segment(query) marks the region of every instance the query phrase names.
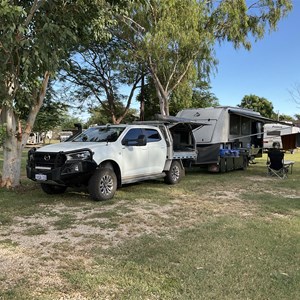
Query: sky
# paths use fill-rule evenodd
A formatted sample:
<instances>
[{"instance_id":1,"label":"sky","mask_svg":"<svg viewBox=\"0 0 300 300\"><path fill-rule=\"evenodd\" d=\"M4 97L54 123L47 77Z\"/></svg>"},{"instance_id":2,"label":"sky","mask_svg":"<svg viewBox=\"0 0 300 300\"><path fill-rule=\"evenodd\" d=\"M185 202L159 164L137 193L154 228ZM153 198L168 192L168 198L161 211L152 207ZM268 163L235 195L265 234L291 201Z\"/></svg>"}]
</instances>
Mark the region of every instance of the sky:
<instances>
[{"instance_id":1,"label":"sky","mask_svg":"<svg viewBox=\"0 0 300 300\"><path fill-rule=\"evenodd\" d=\"M227 43L221 45L216 48L216 55L219 62L215 76L211 75L211 83L212 91L219 100L220 105L233 106L240 104L244 96L252 94L263 97L272 102L274 108L274 112L293 116L300 113L300 103L298 104L293 100L290 91L295 91L295 86L300 85L300 0L293 0L294 9L286 17L279 22L277 31L266 34L263 39L253 43L250 52L241 48L237 50L233 48L231 44Z\"/></svg>"}]
</instances>

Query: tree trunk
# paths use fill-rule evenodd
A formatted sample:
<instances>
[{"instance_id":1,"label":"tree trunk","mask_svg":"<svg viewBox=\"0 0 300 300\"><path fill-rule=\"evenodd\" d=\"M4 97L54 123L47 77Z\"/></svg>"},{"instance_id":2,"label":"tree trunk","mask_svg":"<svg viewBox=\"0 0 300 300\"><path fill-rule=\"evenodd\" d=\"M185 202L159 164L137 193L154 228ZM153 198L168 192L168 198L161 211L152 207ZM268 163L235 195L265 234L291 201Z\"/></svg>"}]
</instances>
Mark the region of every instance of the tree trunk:
<instances>
[{"instance_id":1,"label":"tree trunk","mask_svg":"<svg viewBox=\"0 0 300 300\"><path fill-rule=\"evenodd\" d=\"M143 73L141 80L141 90L140 92L141 96L140 103L140 121L144 121L145 119L145 76Z\"/></svg>"},{"instance_id":2,"label":"tree trunk","mask_svg":"<svg viewBox=\"0 0 300 300\"><path fill-rule=\"evenodd\" d=\"M25 130L22 132L21 126L18 118L12 109L6 106L2 107L0 118L2 123L6 125L6 136L4 140L3 149L3 165L2 176L0 184L1 187L12 188L20 185L21 169L22 151L24 148L38 113L45 97L47 87L50 75L49 72L46 72L39 92L37 97L35 97L32 107L28 116Z\"/></svg>"},{"instance_id":3,"label":"tree trunk","mask_svg":"<svg viewBox=\"0 0 300 300\"><path fill-rule=\"evenodd\" d=\"M160 109L160 113L163 115L168 116L169 114L169 106L168 97L168 93L163 92L163 93L156 87L157 94L159 99Z\"/></svg>"},{"instance_id":4,"label":"tree trunk","mask_svg":"<svg viewBox=\"0 0 300 300\"><path fill-rule=\"evenodd\" d=\"M3 148L3 166L1 183L1 187L11 188L19 185L20 183L21 158L22 154L22 141L21 137L17 123L16 117L12 109L3 106L2 113L2 119L6 125L6 137L4 141Z\"/></svg>"},{"instance_id":5,"label":"tree trunk","mask_svg":"<svg viewBox=\"0 0 300 300\"><path fill-rule=\"evenodd\" d=\"M150 71L153 81L154 79L154 84L156 89L157 95L159 99L160 109L161 114L167 116L169 115L169 101L168 103L170 93L171 92L166 89L165 90L159 79L157 75L156 70L152 63L150 58Z\"/></svg>"}]
</instances>

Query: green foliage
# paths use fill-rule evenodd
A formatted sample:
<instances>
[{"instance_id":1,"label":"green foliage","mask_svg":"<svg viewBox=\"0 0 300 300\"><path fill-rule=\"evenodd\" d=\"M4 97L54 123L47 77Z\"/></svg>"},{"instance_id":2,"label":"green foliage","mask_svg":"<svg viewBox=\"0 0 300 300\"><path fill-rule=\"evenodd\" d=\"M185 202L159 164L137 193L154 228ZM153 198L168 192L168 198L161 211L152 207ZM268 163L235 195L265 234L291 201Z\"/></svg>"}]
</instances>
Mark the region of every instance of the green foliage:
<instances>
[{"instance_id":1,"label":"green foliage","mask_svg":"<svg viewBox=\"0 0 300 300\"><path fill-rule=\"evenodd\" d=\"M75 129L75 125L73 124L81 123L79 124L83 124L83 122L80 118L75 116L68 113L64 113L61 117L61 119L60 126L62 130L70 130Z\"/></svg>"},{"instance_id":2,"label":"green foliage","mask_svg":"<svg viewBox=\"0 0 300 300\"><path fill-rule=\"evenodd\" d=\"M39 132L51 130L60 126L64 121L67 110L67 105L63 104L64 103L53 102L48 100L44 102L38 114L34 125L33 130Z\"/></svg>"},{"instance_id":3,"label":"green foliage","mask_svg":"<svg viewBox=\"0 0 300 300\"><path fill-rule=\"evenodd\" d=\"M61 65L62 60L67 58L69 54L77 45L90 38L92 34L96 35L100 37L106 36L105 25L110 15L108 12L112 9L106 2L101 0L83 1L72 0L67 2L42 0L40 1L18 1L18 4L14 4L10 1L1 1L0 6L0 85L0 106L5 105L13 108L16 112L30 109L36 103L40 86L40 82L46 71L53 75L57 72Z\"/></svg>"},{"instance_id":4,"label":"green foliage","mask_svg":"<svg viewBox=\"0 0 300 300\"><path fill-rule=\"evenodd\" d=\"M195 82L186 80L185 79L171 95L169 100L170 106L170 115L175 116L180 110L188 108L198 108L215 106L219 105L218 100L214 94L210 92L210 86L205 83L198 83L198 88L193 88ZM153 119L155 115L160 113L160 109L156 91L153 81L150 76L147 79L148 82L145 87L143 96L145 104L145 119L149 120ZM142 100L142 96L141 91L136 98L139 102Z\"/></svg>"},{"instance_id":5,"label":"green foliage","mask_svg":"<svg viewBox=\"0 0 300 300\"><path fill-rule=\"evenodd\" d=\"M50 84L47 91L48 91L41 107L37 115L32 131L41 132L51 130L59 126L63 120L68 108L68 105L62 102L57 99L53 86L54 85L51 81ZM18 111L21 120L26 120L27 115L28 117L30 107L24 107Z\"/></svg>"},{"instance_id":6,"label":"green foliage","mask_svg":"<svg viewBox=\"0 0 300 300\"><path fill-rule=\"evenodd\" d=\"M217 97L210 91L210 86L205 85L203 86L193 90L192 103L191 107L197 108L214 107L219 105L219 101Z\"/></svg>"},{"instance_id":7,"label":"green foliage","mask_svg":"<svg viewBox=\"0 0 300 300\"><path fill-rule=\"evenodd\" d=\"M36 116L43 103L50 76L55 76L61 66L62 61L69 57L70 53L93 35L98 37L108 36L106 28L111 18L112 7L104 0L75 0L61 1L33 0L7 1L0 1L0 116L1 122L7 124L5 142L5 148L6 154L13 153L13 155L6 155L5 165L3 169L3 179L0 184L7 187L20 185L19 173L13 170L18 170L20 160L16 157L21 155L20 151L25 144L27 136L33 127ZM18 128L20 124L24 124L24 128Z\"/></svg>"},{"instance_id":8,"label":"green foliage","mask_svg":"<svg viewBox=\"0 0 300 300\"><path fill-rule=\"evenodd\" d=\"M141 63L149 74L151 74L153 82L157 92L157 97L161 103L160 108L161 113L165 114L169 114L169 98L173 91L178 87L180 83L193 77L195 73L195 67L200 67L208 71L210 66L214 64L212 56L212 40L209 32L204 27L206 17L207 7L204 3L192 0L173 0L161 1L156 0L149 2L145 1L137 2L133 2L129 10L128 17L123 18L124 25L123 36L130 46L127 53L137 62ZM199 64L194 64L199 57L203 58ZM198 70L198 74L202 73Z\"/></svg>"},{"instance_id":9,"label":"green foliage","mask_svg":"<svg viewBox=\"0 0 300 300\"><path fill-rule=\"evenodd\" d=\"M290 122L294 121L294 118L291 116L284 114L280 114L279 116L279 120L282 121L292 121Z\"/></svg>"},{"instance_id":10,"label":"green foliage","mask_svg":"<svg viewBox=\"0 0 300 300\"><path fill-rule=\"evenodd\" d=\"M136 19L141 20L140 25L145 29L144 40L141 48L145 61L150 58L155 66L155 70L163 86L169 85L170 89L177 84L180 77L186 70L186 65L196 58L195 53L198 53L200 49L205 52L209 53L210 44L208 39L202 40L204 30L202 27L204 20L203 13L207 12L205 4L191 0L168 0L166 1L152 1L152 6L140 7L139 16L135 16ZM153 67L151 64L149 67L153 75ZM209 56L206 57L208 62ZM190 70L193 71L192 67Z\"/></svg>"},{"instance_id":11,"label":"green foliage","mask_svg":"<svg viewBox=\"0 0 300 300\"><path fill-rule=\"evenodd\" d=\"M272 1L266 0L261 0L257 1L253 0L249 1L243 0L233 0L229 1L223 0L217 6L212 4L216 1L211 1L212 5L211 7L212 13L209 22L210 22L208 30L214 30L216 39L220 41L231 41L236 48L242 46L248 49L252 48L250 38L252 36L256 40L263 38L266 32L276 30L279 20L287 15L292 8L292 0L276 0Z\"/></svg>"},{"instance_id":12,"label":"green foliage","mask_svg":"<svg viewBox=\"0 0 300 300\"><path fill-rule=\"evenodd\" d=\"M153 120L155 115L160 113L160 108L156 90L153 81L151 77L147 77L146 80L147 82L136 98L138 102L144 101L144 119L147 120Z\"/></svg>"},{"instance_id":13,"label":"green foliage","mask_svg":"<svg viewBox=\"0 0 300 300\"><path fill-rule=\"evenodd\" d=\"M175 115L181 110L188 108L200 108L211 107L219 105L219 102L215 95L210 91L210 86L202 83L200 87L194 88L190 85L185 84L183 85L181 84L172 94L170 100L170 115Z\"/></svg>"},{"instance_id":14,"label":"green foliage","mask_svg":"<svg viewBox=\"0 0 300 300\"><path fill-rule=\"evenodd\" d=\"M89 110L90 115L91 115L86 124L88 126L95 124L104 124L113 123L112 117L111 116L103 107L99 106L100 107L96 107ZM126 116L122 119L122 123L129 123L137 119L137 111L134 109L129 109L129 110ZM120 102L115 102L115 109L116 115L121 115L124 110L124 105Z\"/></svg>"},{"instance_id":15,"label":"green foliage","mask_svg":"<svg viewBox=\"0 0 300 300\"><path fill-rule=\"evenodd\" d=\"M247 49L251 49L251 36L256 40L262 38L267 30L271 31L276 29L279 20L287 14L292 8L292 0L258 1L232 0L215 1L177 0L153 0L149 1L132 2L128 14L122 19L125 26L122 33L129 45L128 54L138 62L142 63L152 77L160 104L160 110L162 114L168 114L170 96L180 83L190 77L196 67L199 79L203 80L209 76L211 69L217 64L214 55L214 45L218 42L228 41L233 43L236 48L242 46Z\"/></svg>"},{"instance_id":16,"label":"green foliage","mask_svg":"<svg viewBox=\"0 0 300 300\"><path fill-rule=\"evenodd\" d=\"M296 120L300 120L300 114L295 114L294 116Z\"/></svg>"},{"instance_id":17,"label":"green foliage","mask_svg":"<svg viewBox=\"0 0 300 300\"><path fill-rule=\"evenodd\" d=\"M120 37L109 38L105 43L99 43L92 39L85 46L80 48L67 62L64 72L60 78L64 83L66 88L70 90L70 94L69 101L84 104L89 104L93 109L100 104L102 112L110 123L121 123L129 111L130 106L133 99L134 93L141 78L141 69L135 64L131 60L124 49L126 46ZM124 87L129 90L127 94L121 93L120 89L124 90Z\"/></svg>"},{"instance_id":18,"label":"green foliage","mask_svg":"<svg viewBox=\"0 0 300 300\"><path fill-rule=\"evenodd\" d=\"M265 117L272 118L274 115L273 106L272 102L268 101L266 98L257 96L255 95L246 95L242 100L240 105L238 105L239 107L251 109L255 111L260 113L261 115Z\"/></svg>"}]
</instances>

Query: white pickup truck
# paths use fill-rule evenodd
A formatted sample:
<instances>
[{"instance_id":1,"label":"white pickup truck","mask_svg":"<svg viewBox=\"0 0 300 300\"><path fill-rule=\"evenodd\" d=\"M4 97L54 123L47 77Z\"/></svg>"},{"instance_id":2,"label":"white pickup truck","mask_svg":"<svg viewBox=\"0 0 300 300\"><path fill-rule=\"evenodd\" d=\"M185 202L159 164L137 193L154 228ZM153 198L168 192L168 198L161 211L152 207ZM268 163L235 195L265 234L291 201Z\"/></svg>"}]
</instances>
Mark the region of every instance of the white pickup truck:
<instances>
[{"instance_id":1,"label":"white pickup truck","mask_svg":"<svg viewBox=\"0 0 300 300\"><path fill-rule=\"evenodd\" d=\"M26 169L28 178L40 183L43 191L49 194L55 194L64 193L68 187L84 185L88 186L89 193L94 200L106 200L113 197L117 189L124 184L161 177L165 177L165 183L176 184L185 175L184 166L191 164L197 156L192 130L192 125L187 123L167 124L155 121L150 123L142 123L118 125L110 125L91 127L69 141L45 146L38 149L32 148L28 153L28 159Z\"/></svg>"}]
</instances>

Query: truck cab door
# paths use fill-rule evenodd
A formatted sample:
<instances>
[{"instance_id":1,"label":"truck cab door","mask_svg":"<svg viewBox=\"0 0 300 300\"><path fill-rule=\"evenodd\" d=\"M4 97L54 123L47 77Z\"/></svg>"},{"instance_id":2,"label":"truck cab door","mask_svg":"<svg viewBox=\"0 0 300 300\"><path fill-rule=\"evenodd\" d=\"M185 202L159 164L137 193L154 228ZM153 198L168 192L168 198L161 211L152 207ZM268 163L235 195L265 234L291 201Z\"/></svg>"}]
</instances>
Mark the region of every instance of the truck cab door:
<instances>
[{"instance_id":1,"label":"truck cab door","mask_svg":"<svg viewBox=\"0 0 300 300\"><path fill-rule=\"evenodd\" d=\"M148 162L148 152L146 139L141 128L131 128L125 135L122 141L122 177L127 179L147 174Z\"/></svg>"},{"instance_id":2,"label":"truck cab door","mask_svg":"<svg viewBox=\"0 0 300 300\"><path fill-rule=\"evenodd\" d=\"M161 135L158 130L154 129L144 129L147 138L148 158L148 171L150 174L154 174L161 173L163 170L165 165L167 153L167 145L165 140Z\"/></svg>"}]
</instances>

